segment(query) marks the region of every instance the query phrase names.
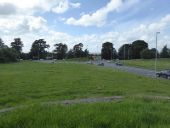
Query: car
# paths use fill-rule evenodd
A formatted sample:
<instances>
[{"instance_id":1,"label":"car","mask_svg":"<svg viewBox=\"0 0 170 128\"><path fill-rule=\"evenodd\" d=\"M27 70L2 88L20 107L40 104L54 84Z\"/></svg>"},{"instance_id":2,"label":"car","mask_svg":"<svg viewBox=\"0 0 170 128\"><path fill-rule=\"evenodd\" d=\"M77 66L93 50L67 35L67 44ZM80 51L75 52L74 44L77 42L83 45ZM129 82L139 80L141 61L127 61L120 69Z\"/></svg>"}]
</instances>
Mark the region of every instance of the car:
<instances>
[{"instance_id":1,"label":"car","mask_svg":"<svg viewBox=\"0 0 170 128\"><path fill-rule=\"evenodd\" d=\"M159 77L165 78L170 80L170 70L166 70L164 71L158 72L157 71L156 76Z\"/></svg>"},{"instance_id":2,"label":"car","mask_svg":"<svg viewBox=\"0 0 170 128\"><path fill-rule=\"evenodd\" d=\"M104 66L104 63L99 63L98 66Z\"/></svg>"},{"instance_id":3,"label":"car","mask_svg":"<svg viewBox=\"0 0 170 128\"><path fill-rule=\"evenodd\" d=\"M119 62L114 63L118 66L122 66L123 64L120 62Z\"/></svg>"}]
</instances>

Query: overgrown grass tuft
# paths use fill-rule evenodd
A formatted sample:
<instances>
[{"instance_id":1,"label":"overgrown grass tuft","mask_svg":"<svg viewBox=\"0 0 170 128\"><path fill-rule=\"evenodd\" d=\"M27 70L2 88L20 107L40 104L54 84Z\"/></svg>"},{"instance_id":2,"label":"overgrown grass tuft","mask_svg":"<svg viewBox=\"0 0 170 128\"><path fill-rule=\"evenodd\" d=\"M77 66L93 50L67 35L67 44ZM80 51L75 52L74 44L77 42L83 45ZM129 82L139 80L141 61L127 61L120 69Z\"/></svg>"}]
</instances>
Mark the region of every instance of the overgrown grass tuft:
<instances>
[{"instance_id":1,"label":"overgrown grass tuft","mask_svg":"<svg viewBox=\"0 0 170 128\"><path fill-rule=\"evenodd\" d=\"M38 128L36 127L45 128L166 128L170 127L170 113L169 102L155 101L150 102L146 102L139 100L126 100L126 101L114 103L108 103L86 104L80 104L68 106L39 106L39 105L24 109L18 110L8 113L0 115L0 127L5 128Z\"/></svg>"}]
</instances>

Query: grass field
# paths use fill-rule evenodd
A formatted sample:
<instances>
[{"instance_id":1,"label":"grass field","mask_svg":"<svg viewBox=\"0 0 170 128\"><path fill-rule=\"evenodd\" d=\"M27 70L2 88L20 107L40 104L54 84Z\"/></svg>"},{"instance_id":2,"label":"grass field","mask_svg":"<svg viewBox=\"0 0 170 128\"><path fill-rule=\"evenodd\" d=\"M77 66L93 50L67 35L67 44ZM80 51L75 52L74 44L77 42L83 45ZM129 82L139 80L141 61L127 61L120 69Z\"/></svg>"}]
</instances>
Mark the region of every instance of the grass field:
<instances>
[{"instance_id":1,"label":"grass field","mask_svg":"<svg viewBox=\"0 0 170 128\"><path fill-rule=\"evenodd\" d=\"M78 58L66 59L66 61L70 61L77 62L86 62L91 60L87 57L80 57L82 58Z\"/></svg>"},{"instance_id":2,"label":"grass field","mask_svg":"<svg viewBox=\"0 0 170 128\"><path fill-rule=\"evenodd\" d=\"M117 103L111 103L83 104L67 106L33 106L29 108L13 111L13 112L0 115L0 127L3 128L170 128L170 111L169 102L157 101L158 102L146 101L131 100Z\"/></svg>"},{"instance_id":3,"label":"grass field","mask_svg":"<svg viewBox=\"0 0 170 128\"><path fill-rule=\"evenodd\" d=\"M149 127L170 127L170 107L169 109L170 102L135 98L139 96L170 96L170 84L168 80L153 79L119 71L114 69L97 67L98 66L69 63L64 63L50 64L34 62L20 62L22 63L8 64L0 64L0 109L12 106L26 105L28 104L34 105L29 108L24 108L8 113L0 114L0 127L5 128L34 128L38 127L45 128L77 128L109 128L144 127L142 128ZM78 99L80 98L93 97L114 96L118 95L126 97L122 102L86 104L81 104L65 106L41 106L39 102L44 102L71 99Z\"/></svg>"},{"instance_id":4,"label":"grass field","mask_svg":"<svg viewBox=\"0 0 170 128\"><path fill-rule=\"evenodd\" d=\"M140 59L142 60L127 60L123 61L125 65L130 66L142 68L150 69L154 70L155 64L155 60L153 59L144 60ZM157 64L157 69L159 70L163 70L170 69L170 59L158 59Z\"/></svg>"}]
</instances>

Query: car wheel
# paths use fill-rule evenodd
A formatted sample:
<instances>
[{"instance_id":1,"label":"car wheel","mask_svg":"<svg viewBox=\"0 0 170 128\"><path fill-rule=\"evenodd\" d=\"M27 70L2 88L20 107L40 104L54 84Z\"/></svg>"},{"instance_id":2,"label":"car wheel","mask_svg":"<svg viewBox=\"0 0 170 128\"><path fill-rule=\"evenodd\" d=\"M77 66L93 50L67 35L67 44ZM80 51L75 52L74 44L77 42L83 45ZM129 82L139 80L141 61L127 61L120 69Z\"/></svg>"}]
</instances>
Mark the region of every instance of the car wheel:
<instances>
[{"instance_id":1,"label":"car wheel","mask_svg":"<svg viewBox=\"0 0 170 128\"><path fill-rule=\"evenodd\" d=\"M156 77L160 77L160 74L156 74Z\"/></svg>"},{"instance_id":2,"label":"car wheel","mask_svg":"<svg viewBox=\"0 0 170 128\"><path fill-rule=\"evenodd\" d=\"M166 76L168 77L166 78L170 80L170 76Z\"/></svg>"}]
</instances>

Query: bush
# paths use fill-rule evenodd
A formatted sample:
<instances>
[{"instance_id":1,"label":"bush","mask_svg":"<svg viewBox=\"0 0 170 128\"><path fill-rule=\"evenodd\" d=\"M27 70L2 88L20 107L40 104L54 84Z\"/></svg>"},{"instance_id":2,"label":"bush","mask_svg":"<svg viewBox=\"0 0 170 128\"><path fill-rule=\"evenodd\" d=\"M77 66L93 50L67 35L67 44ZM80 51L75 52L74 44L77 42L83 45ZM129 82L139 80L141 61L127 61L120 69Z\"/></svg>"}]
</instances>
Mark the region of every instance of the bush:
<instances>
[{"instance_id":1,"label":"bush","mask_svg":"<svg viewBox=\"0 0 170 128\"><path fill-rule=\"evenodd\" d=\"M155 52L154 51L147 48L145 49L141 52L141 58L144 59L150 59L155 58Z\"/></svg>"},{"instance_id":2,"label":"bush","mask_svg":"<svg viewBox=\"0 0 170 128\"><path fill-rule=\"evenodd\" d=\"M16 62L18 57L18 53L16 52L17 51L11 48L1 48L0 51L0 63L12 62Z\"/></svg>"}]
</instances>

